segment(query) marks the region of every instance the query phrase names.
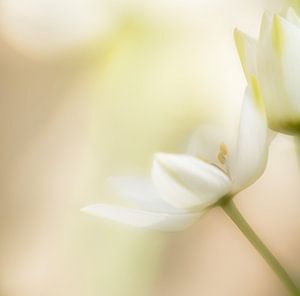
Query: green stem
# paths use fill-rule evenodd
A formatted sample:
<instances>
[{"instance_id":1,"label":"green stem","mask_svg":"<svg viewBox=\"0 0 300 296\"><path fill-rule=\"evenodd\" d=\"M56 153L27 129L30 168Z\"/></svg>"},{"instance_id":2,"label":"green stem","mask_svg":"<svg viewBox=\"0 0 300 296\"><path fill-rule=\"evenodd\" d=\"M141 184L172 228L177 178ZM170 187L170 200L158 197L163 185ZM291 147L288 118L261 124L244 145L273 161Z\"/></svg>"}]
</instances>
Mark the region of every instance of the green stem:
<instances>
[{"instance_id":1,"label":"green stem","mask_svg":"<svg viewBox=\"0 0 300 296\"><path fill-rule=\"evenodd\" d=\"M226 213L236 225L249 241L265 260L274 272L289 291L291 295L295 296L299 296L300 292L288 274L275 257L261 240L243 217L235 205L232 199L227 199L220 205Z\"/></svg>"}]
</instances>

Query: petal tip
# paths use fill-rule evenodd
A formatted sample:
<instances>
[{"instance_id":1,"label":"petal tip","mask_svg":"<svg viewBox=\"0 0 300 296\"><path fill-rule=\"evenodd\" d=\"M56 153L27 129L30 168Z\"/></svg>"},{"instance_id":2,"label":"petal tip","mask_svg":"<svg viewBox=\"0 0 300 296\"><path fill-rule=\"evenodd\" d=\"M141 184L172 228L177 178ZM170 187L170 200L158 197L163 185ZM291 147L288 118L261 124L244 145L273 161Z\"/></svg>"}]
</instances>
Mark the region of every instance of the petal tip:
<instances>
[{"instance_id":1,"label":"petal tip","mask_svg":"<svg viewBox=\"0 0 300 296\"><path fill-rule=\"evenodd\" d=\"M236 36L237 35L241 32L236 26L233 30L233 34L235 38Z\"/></svg>"},{"instance_id":2,"label":"petal tip","mask_svg":"<svg viewBox=\"0 0 300 296\"><path fill-rule=\"evenodd\" d=\"M265 21L271 22L274 15L274 14L269 11L265 11L263 14L262 19Z\"/></svg>"},{"instance_id":3,"label":"petal tip","mask_svg":"<svg viewBox=\"0 0 300 296\"><path fill-rule=\"evenodd\" d=\"M158 152L154 154L153 159L156 160L160 160L161 158L165 158L163 157L167 154L163 152Z\"/></svg>"},{"instance_id":4,"label":"petal tip","mask_svg":"<svg viewBox=\"0 0 300 296\"><path fill-rule=\"evenodd\" d=\"M272 41L273 47L276 53L280 56L281 56L283 45L283 35L282 26L281 21L282 23L282 19L279 15L275 14L273 17L272 24Z\"/></svg>"},{"instance_id":5,"label":"petal tip","mask_svg":"<svg viewBox=\"0 0 300 296\"><path fill-rule=\"evenodd\" d=\"M235 42L238 48L239 43L242 41L243 41L243 33L240 29L236 28L234 28L233 33L233 37L234 35Z\"/></svg>"},{"instance_id":6,"label":"petal tip","mask_svg":"<svg viewBox=\"0 0 300 296\"><path fill-rule=\"evenodd\" d=\"M299 16L295 9L292 7L288 7L286 14L287 17L290 16L294 17L299 18Z\"/></svg>"},{"instance_id":7,"label":"petal tip","mask_svg":"<svg viewBox=\"0 0 300 296\"><path fill-rule=\"evenodd\" d=\"M237 50L239 54L241 59L243 58L244 52L244 47L243 32L237 28L235 28L233 32L233 34Z\"/></svg>"},{"instance_id":8,"label":"petal tip","mask_svg":"<svg viewBox=\"0 0 300 296\"><path fill-rule=\"evenodd\" d=\"M162 152L157 152L159 153L155 153L153 157L153 162L156 163L161 164L159 165L166 163L167 161L167 163L174 158L175 154L168 153Z\"/></svg>"},{"instance_id":9,"label":"petal tip","mask_svg":"<svg viewBox=\"0 0 300 296\"><path fill-rule=\"evenodd\" d=\"M87 206L80 208L80 212L86 213L87 214L91 214L92 209L90 209L94 206L91 205L89 206Z\"/></svg>"},{"instance_id":10,"label":"petal tip","mask_svg":"<svg viewBox=\"0 0 300 296\"><path fill-rule=\"evenodd\" d=\"M273 14L268 11L265 11L262 17L261 26L259 36L260 36L260 40L263 40L270 32L272 24L273 16Z\"/></svg>"},{"instance_id":11,"label":"petal tip","mask_svg":"<svg viewBox=\"0 0 300 296\"><path fill-rule=\"evenodd\" d=\"M241 63L246 79L249 81L251 74L252 73L256 73L256 48L257 44L256 40L246 34L240 30L236 28L234 31L234 37L237 50Z\"/></svg>"},{"instance_id":12,"label":"petal tip","mask_svg":"<svg viewBox=\"0 0 300 296\"><path fill-rule=\"evenodd\" d=\"M242 32L239 28L235 27L233 31L233 33L234 37L238 37L244 34L243 31Z\"/></svg>"}]
</instances>

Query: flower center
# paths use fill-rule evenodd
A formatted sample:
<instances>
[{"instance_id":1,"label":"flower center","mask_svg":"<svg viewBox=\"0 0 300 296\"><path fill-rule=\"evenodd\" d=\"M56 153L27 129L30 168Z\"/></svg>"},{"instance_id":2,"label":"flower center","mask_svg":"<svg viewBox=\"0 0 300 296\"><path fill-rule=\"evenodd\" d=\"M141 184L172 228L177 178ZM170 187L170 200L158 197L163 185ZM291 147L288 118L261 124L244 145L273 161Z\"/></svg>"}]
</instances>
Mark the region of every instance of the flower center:
<instances>
[{"instance_id":1,"label":"flower center","mask_svg":"<svg viewBox=\"0 0 300 296\"><path fill-rule=\"evenodd\" d=\"M219 149L219 151L217 155L217 158L222 165L224 165L227 157L228 155L228 151L227 146L223 143L221 143Z\"/></svg>"}]
</instances>

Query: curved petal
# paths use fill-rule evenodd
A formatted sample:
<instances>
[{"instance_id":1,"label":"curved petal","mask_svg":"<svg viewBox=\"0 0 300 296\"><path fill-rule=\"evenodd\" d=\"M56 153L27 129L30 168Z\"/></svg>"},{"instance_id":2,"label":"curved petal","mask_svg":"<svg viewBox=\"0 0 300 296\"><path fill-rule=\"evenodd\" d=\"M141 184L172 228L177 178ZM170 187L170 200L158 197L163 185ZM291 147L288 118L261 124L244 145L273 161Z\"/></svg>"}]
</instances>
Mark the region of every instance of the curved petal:
<instances>
[{"instance_id":1,"label":"curved petal","mask_svg":"<svg viewBox=\"0 0 300 296\"><path fill-rule=\"evenodd\" d=\"M257 55L258 63L258 79L261 87L262 95L264 99L269 120L271 127L277 130L287 130L291 128L300 126L300 102L299 98L300 88L300 28L294 25L290 22L277 15L272 17L266 13L263 19L260 36Z\"/></svg>"},{"instance_id":2,"label":"curved petal","mask_svg":"<svg viewBox=\"0 0 300 296\"><path fill-rule=\"evenodd\" d=\"M236 151L230 161L230 173L233 184L233 192L235 193L250 185L258 179L264 171L266 164L268 152L268 146L270 139L268 131L267 122L261 97L254 98L250 93L249 89L247 89L245 95L241 113L239 132Z\"/></svg>"},{"instance_id":3,"label":"curved petal","mask_svg":"<svg viewBox=\"0 0 300 296\"><path fill-rule=\"evenodd\" d=\"M290 22L296 26L300 28L300 19L296 12L293 8L289 7L291 8L288 8L286 15L286 19Z\"/></svg>"},{"instance_id":4,"label":"curved petal","mask_svg":"<svg viewBox=\"0 0 300 296\"><path fill-rule=\"evenodd\" d=\"M105 204L94 204L81 209L83 212L124 224L128 225L142 228L146 228L165 231L178 231L182 230L186 228L195 222L203 213L180 213L176 214L159 212L154 212L138 210L126 208L116 207L111 205Z\"/></svg>"},{"instance_id":5,"label":"curved petal","mask_svg":"<svg viewBox=\"0 0 300 296\"><path fill-rule=\"evenodd\" d=\"M214 203L220 198L227 194L230 189L231 182L227 175L215 166L196 158L188 155L181 155L160 153L155 156L153 164L152 173L153 182L161 196L164 199L175 207L182 209L197 207L202 209Z\"/></svg>"},{"instance_id":6,"label":"curved petal","mask_svg":"<svg viewBox=\"0 0 300 296\"><path fill-rule=\"evenodd\" d=\"M220 157L220 146L225 146L229 151L231 146L231 141L230 136L227 129L222 126L210 125L203 125L195 131L190 139L188 143L187 150L187 154L191 155L204 161L208 163L213 164L225 169L224 162Z\"/></svg>"},{"instance_id":7,"label":"curved petal","mask_svg":"<svg viewBox=\"0 0 300 296\"><path fill-rule=\"evenodd\" d=\"M137 176L120 176L110 177L109 181L118 192L121 198L123 197L130 202L136 205L141 209L153 211L158 211L177 212L178 210L173 207L160 197L156 189L150 181L146 177L135 175Z\"/></svg>"},{"instance_id":8,"label":"curved petal","mask_svg":"<svg viewBox=\"0 0 300 296\"><path fill-rule=\"evenodd\" d=\"M243 69L246 78L249 84L251 84L251 79L252 76L257 77L257 63L256 58L257 46L257 42L256 40L237 29L235 29L234 33L235 41L238 52Z\"/></svg>"}]
</instances>

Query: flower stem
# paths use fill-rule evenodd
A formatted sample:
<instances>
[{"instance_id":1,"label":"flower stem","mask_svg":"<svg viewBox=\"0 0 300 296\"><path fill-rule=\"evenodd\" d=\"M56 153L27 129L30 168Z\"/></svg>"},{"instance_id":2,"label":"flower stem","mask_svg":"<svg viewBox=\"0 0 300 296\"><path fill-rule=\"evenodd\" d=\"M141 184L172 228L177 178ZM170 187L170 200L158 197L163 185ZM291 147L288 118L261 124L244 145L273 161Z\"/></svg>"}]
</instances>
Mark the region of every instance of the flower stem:
<instances>
[{"instance_id":1,"label":"flower stem","mask_svg":"<svg viewBox=\"0 0 300 296\"><path fill-rule=\"evenodd\" d=\"M289 291L291 295L295 296L299 296L300 292L288 274L275 257L257 235L247 222L243 217L235 205L232 199L226 199L221 205L221 206L225 212L236 225L245 236L248 240L259 253L263 257L270 267Z\"/></svg>"}]
</instances>

